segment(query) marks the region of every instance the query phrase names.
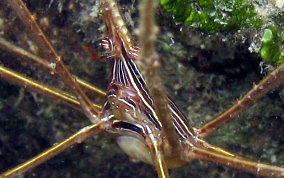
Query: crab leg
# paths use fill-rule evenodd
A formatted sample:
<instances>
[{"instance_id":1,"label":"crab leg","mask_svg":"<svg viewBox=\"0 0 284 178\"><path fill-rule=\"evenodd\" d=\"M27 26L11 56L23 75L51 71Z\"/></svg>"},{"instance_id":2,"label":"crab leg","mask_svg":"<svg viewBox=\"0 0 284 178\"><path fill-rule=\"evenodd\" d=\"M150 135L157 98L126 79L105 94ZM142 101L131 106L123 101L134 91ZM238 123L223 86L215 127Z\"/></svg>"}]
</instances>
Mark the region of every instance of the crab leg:
<instances>
[{"instance_id":1,"label":"crab leg","mask_svg":"<svg viewBox=\"0 0 284 178\"><path fill-rule=\"evenodd\" d=\"M170 177L169 174L165 161L164 156L161 149L157 143L158 142L153 140L153 147L154 147L152 151L153 152L152 155L154 163L154 165L158 174L158 177L161 178L168 178Z\"/></svg>"},{"instance_id":2,"label":"crab leg","mask_svg":"<svg viewBox=\"0 0 284 178\"><path fill-rule=\"evenodd\" d=\"M63 103L65 103L78 110L82 111L82 109L79 102L75 96L71 94L58 89L41 83L37 81L35 81L12 70L11 69L0 66L0 77L5 79L10 82L12 82L18 85L23 86L24 86L29 89L53 98ZM93 108L101 109L100 105L93 104Z\"/></svg>"},{"instance_id":3,"label":"crab leg","mask_svg":"<svg viewBox=\"0 0 284 178\"><path fill-rule=\"evenodd\" d=\"M104 122L100 122L93 125L85 127L70 137L56 145L45 151L37 156L22 164L0 175L1 178L8 177L14 177L18 176L31 169L43 163L64 151L72 146L76 144L79 144L88 139L91 138L96 135L103 131L107 128L107 124Z\"/></svg>"},{"instance_id":4,"label":"crab leg","mask_svg":"<svg viewBox=\"0 0 284 178\"><path fill-rule=\"evenodd\" d=\"M73 90L76 95L77 98L81 105L83 111L85 115L89 118L91 122L96 123L100 121L99 117L98 116L99 112L96 108L92 107L92 103L86 95L82 90L77 83L77 79L73 77L64 64L61 57L59 56L46 37L35 21L34 17L31 14L25 5L21 0L10 0L12 1L8 1L18 16L30 30L32 33L40 48L40 49L48 61L49 61L50 65L54 66L54 69L65 83L67 85Z\"/></svg>"},{"instance_id":5,"label":"crab leg","mask_svg":"<svg viewBox=\"0 0 284 178\"><path fill-rule=\"evenodd\" d=\"M248 172L258 175L272 177L283 177L284 175L284 168L282 168L265 164L260 163L251 161L238 157L232 157L220 154L215 152L209 151L205 149L199 148L193 146L193 147L189 148L190 151L187 152L185 157L188 158L188 161L192 160L192 158L206 160L214 162L228 166L234 168Z\"/></svg>"},{"instance_id":6,"label":"crab leg","mask_svg":"<svg viewBox=\"0 0 284 178\"><path fill-rule=\"evenodd\" d=\"M150 148L151 149L152 159L154 165L158 174L158 177L161 178L167 178L171 177L169 175L168 169L166 165L165 160L162 149L161 148L161 144L157 138L157 136L153 133L149 127L146 127L148 138L147 140L146 138L146 142Z\"/></svg>"},{"instance_id":7,"label":"crab leg","mask_svg":"<svg viewBox=\"0 0 284 178\"><path fill-rule=\"evenodd\" d=\"M140 6L140 10L141 18L139 32L139 37L141 48L141 53L136 63L140 69L142 74L144 77L149 89L149 94L153 100L155 110L162 125L166 135L170 143L173 148L178 148L179 146L176 141L178 138L174 127L170 119L171 115L170 111L168 107L168 99L164 85L163 81L159 75L159 71L161 67L158 55L156 51L155 46L156 37L158 32L158 28L155 21L155 11L158 4L157 0L143 0Z\"/></svg>"},{"instance_id":8,"label":"crab leg","mask_svg":"<svg viewBox=\"0 0 284 178\"><path fill-rule=\"evenodd\" d=\"M283 84L284 78L284 64L282 64L276 69L265 77L259 84L254 84L253 88L242 98L236 102L236 104L216 118L199 129L197 129L197 135L201 138L207 137L207 136L211 135L214 131L218 129L228 122L234 119L237 115L241 113L250 107L259 99L264 96L268 92L282 84Z\"/></svg>"},{"instance_id":9,"label":"crab leg","mask_svg":"<svg viewBox=\"0 0 284 178\"><path fill-rule=\"evenodd\" d=\"M57 74L54 70L53 66L49 64L49 62L48 61L37 56L31 53L26 50L19 47L6 40L5 39L0 37L0 48L2 48L2 49L10 52L24 58L28 62L32 65L39 67L46 70L51 73ZM73 77L77 78L77 80L78 84L97 96L103 97L107 94L104 91L85 81L73 75Z\"/></svg>"}]
</instances>

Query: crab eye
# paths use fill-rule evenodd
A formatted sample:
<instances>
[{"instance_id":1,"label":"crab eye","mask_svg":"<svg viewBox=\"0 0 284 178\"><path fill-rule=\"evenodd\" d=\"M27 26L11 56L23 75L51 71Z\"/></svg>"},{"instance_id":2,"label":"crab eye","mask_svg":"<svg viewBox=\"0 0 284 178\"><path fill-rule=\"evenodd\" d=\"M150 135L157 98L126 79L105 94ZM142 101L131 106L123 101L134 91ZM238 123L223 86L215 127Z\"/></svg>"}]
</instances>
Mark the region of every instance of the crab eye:
<instances>
[{"instance_id":1,"label":"crab eye","mask_svg":"<svg viewBox=\"0 0 284 178\"><path fill-rule=\"evenodd\" d=\"M103 39L100 44L103 48L107 50L111 50L112 48L112 42L108 39Z\"/></svg>"}]
</instances>

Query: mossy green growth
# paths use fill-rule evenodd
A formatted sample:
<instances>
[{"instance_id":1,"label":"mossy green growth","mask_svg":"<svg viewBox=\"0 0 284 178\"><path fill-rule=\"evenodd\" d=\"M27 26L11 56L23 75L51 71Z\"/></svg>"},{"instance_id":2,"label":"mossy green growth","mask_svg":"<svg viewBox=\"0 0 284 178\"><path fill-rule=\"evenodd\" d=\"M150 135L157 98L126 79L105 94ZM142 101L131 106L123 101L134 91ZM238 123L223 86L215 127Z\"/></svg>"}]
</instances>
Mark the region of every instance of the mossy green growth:
<instances>
[{"instance_id":1,"label":"mossy green growth","mask_svg":"<svg viewBox=\"0 0 284 178\"><path fill-rule=\"evenodd\" d=\"M275 27L269 27L271 28L266 28L264 31L262 39L262 47L260 51L260 54L264 61L270 64L277 65L279 65L283 63L284 61L284 57L282 53L281 55L281 46L283 49L284 43L284 32Z\"/></svg>"},{"instance_id":2,"label":"mossy green growth","mask_svg":"<svg viewBox=\"0 0 284 178\"><path fill-rule=\"evenodd\" d=\"M244 0L206 0L160 0L161 5L169 12L173 15L178 22L181 22L191 27L197 28L209 33L222 32L233 32L245 28L259 28L262 23L261 19L257 16L254 10L254 6L248 1Z\"/></svg>"}]
</instances>

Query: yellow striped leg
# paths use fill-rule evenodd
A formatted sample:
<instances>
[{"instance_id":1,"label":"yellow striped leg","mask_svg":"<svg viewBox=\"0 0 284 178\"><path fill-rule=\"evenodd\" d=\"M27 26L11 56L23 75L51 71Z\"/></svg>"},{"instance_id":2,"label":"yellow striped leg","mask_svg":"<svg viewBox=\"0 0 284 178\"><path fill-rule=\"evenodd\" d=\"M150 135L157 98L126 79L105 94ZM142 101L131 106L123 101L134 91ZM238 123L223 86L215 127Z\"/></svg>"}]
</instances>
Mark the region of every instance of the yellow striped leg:
<instances>
[{"instance_id":1,"label":"yellow striped leg","mask_svg":"<svg viewBox=\"0 0 284 178\"><path fill-rule=\"evenodd\" d=\"M282 64L276 69L265 77L264 79L259 82L259 84L254 85L252 89L243 97L239 100L229 109L225 112L223 113L215 119L206 124L201 128L197 130L197 133L200 138L203 138L208 136L212 134L216 130L218 129L235 118L236 116L252 106L256 101L264 96L268 92L282 84L283 84L284 78L284 64Z\"/></svg>"},{"instance_id":2,"label":"yellow striped leg","mask_svg":"<svg viewBox=\"0 0 284 178\"><path fill-rule=\"evenodd\" d=\"M237 169L248 172L253 173L253 174L267 177L284 177L284 168L269 165L251 161L238 157L234 157L223 155L218 153L195 147L191 147L187 153L185 157L187 157L188 161L192 161L192 158L200 159L210 161L217 163Z\"/></svg>"},{"instance_id":3,"label":"yellow striped leg","mask_svg":"<svg viewBox=\"0 0 284 178\"><path fill-rule=\"evenodd\" d=\"M0 48L13 54L25 59L25 61L34 66L42 69L54 74L55 75L57 75L56 71L54 70L54 66L50 64L47 60L35 55L24 49L17 46L1 37L0 38ZM87 82L83 80L78 77L73 75L73 77L75 77L78 84L88 91L92 93L97 96L103 97L106 96L106 93L102 90Z\"/></svg>"},{"instance_id":4,"label":"yellow striped leg","mask_svg":"<svg viewBox=\"0 0 284 178\"><path fill-rule=\"evenodd\" d=\"M14 177L18 176L35 167L43 163L57 155L67 149L76 144L82 143L84 141L96 135L106 129L104 128L106 127L104 122L100 122L100 123L95 124L84 128L79 131L70 137L60 143L45 151L37 156L22 164L8 171L1 174L0 173L0 178L13 177Z\"/></svg>"},{"instance_id":5,"label":"yellow striped leg","mask_svg":"<svg viewBox=\"0 0 284 178\"><path fill-rule=\"evenodd\" d=\"M72 107L80 111L82 111L81 106L79 102L75 96L71 94L58 89L41 83L37 81L35 81L16 72L8 68L6 68L2 66L0 66L0 78L2 78L8 81L16 84L20 86L23 86L31 90L39 93L53 98L60 102L67 104ZM101 109L100 105L93 104L93 108Z\"/></svg>"}]
</instances>

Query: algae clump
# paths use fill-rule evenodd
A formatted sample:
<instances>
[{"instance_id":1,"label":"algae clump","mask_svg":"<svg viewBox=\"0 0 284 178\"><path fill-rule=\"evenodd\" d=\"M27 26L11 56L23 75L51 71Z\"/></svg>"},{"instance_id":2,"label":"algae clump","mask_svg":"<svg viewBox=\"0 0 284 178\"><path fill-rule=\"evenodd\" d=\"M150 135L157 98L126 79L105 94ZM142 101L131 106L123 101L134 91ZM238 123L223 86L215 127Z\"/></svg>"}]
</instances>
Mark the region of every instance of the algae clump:
<instances>
[{"instance_id":1,"label":"algae clump","mask_svg":"<svg viewBox=\"0 0 284 178\"><path fill-rule=\"evenodd\" d=\"M279 65L283 63L284 61L284 57L282 53L281 55L281 46L283 46L284 42L284 36L283 32L279 31L278 28L274 27L269 27L271 28L266 28L264 31L262 39L262 47L260 51L261 56L264 60L266 62L270 64L277 65Z\"/></svg>"},{"instance_id":2,"label":"algae clump","mask_svg":"<svg viewBox=\"0 0 284 178\"><path fill-rule=\"evenodd\" d=\"M216 0L212 1L202 0L160 0L161 5L169 12L173 15L177 22L182 22L188 26L196 28L208 33L225 32L233 32L243 28L259 28L262 23L261 19L257 16L254 10L254 6L247 1L243 0L226 0L222 1Z\"/></svg>"}]
</instances>

